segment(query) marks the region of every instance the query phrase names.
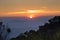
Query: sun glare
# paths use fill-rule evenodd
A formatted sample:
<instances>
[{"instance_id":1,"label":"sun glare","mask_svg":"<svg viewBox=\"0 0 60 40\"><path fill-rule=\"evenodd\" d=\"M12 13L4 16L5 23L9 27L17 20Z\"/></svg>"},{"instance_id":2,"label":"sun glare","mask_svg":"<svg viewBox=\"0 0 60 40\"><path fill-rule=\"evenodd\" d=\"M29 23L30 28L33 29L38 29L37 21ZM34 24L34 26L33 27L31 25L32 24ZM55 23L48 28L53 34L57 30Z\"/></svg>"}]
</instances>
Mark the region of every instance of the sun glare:
<instances>
[{"instance_id":1,"label":"sun glare","mask_svg":"<svg viewBox=\"0 0 60 40\"><path fill-rule=\"evenodd\" d=\"M38 13L40 11L38 10L27 10L28 13Z\"/></svg>"},{"instance_id":2,"label":"sun glare","mask_svg":"<svg viewBox=\"0 0 60 40\"><path fill-rule=\"evenodd\" d=\"M29 10L26 12L31 13L35 13L37 11L33 10Z\"/></svg>"},{"instance_id":3,"label":"sun glare","mask_svg":"<svg viewBox=\"0 0 60 40\"><path fill-rule=\"evenodd\" d=\"M31 20L33 17L31 14L30 16Z\"/></svg>"},{"instance_id":4,"label":"sun glare","mask_svg":"<svg viewBox=\"0 0 60 40\"><path fill-rule=\"evenodd\" d=\"M14 15L15 13L20 14L26 14L24 13L29 14L40 13L45 13L45 11L43 10L27 10L25 11L15 12Z\"/></svg>"},{"instance_id":5,"label":"sun glare","mask_svg":"<svg viewBox=\"0 0 60 40\"><path fill-rule=\"evenodd\" d=\"M46 11L44 10L27 10L27 13L44 13Z\"/></svg>"}]
</instances>

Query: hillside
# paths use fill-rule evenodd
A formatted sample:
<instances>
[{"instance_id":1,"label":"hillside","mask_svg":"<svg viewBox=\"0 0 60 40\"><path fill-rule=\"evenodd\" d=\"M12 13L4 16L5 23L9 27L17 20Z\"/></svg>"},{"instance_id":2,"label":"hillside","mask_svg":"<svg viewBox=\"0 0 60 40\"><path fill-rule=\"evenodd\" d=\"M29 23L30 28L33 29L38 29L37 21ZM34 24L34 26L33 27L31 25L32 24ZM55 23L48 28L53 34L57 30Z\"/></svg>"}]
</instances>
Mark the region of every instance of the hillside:
<instances>
[{"instance_id":1,"label":"hillside","mask_svg":"<svg viewBox=\"0 0 60 40\"><path fill-rule=\"evenodd\" d=\"M55 16L55 17L47 21L50 21L47 23L44 24L46 25L39 26L39 29L37 31L33 30L28 31L30 32L27 31L21 34L17 37L15 38L10 39L13 40L60 40L60 16Z\"/></svg>"}]
</instances>

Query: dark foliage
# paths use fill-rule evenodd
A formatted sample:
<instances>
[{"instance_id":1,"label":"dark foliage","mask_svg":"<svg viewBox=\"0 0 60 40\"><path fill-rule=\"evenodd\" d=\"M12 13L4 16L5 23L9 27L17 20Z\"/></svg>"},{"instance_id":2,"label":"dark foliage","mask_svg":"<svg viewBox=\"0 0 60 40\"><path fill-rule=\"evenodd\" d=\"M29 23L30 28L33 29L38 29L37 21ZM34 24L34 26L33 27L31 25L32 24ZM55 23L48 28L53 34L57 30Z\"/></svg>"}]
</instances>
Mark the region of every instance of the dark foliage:
<instances>
[{"instance_id":1,"label":"dark foliage","mask_svg":"<svg viewBox=\"0 0 60 40\"><path fill-rule=\"evenodd\" d=\"M0 22L0 40L6 40L8 35L11 31L9 27L8 29L7 26L3 25L3 22Z\"/></svg>"},{"instance_id":2,"label":"dark foliage","mask_svg":"<svg viewBox=\"0 0 60 40\"><path fill-rule=\"evenodd\" d=\"M31 30L28 32L26 31L25 33L21 34L17 37L15 38L10 39L13 40L60 40L60 16L57 16L49 20L49 23L45 23L45 25L41 26L39 26L39 29L37 31Z\"/></svg>"}]
</instances>

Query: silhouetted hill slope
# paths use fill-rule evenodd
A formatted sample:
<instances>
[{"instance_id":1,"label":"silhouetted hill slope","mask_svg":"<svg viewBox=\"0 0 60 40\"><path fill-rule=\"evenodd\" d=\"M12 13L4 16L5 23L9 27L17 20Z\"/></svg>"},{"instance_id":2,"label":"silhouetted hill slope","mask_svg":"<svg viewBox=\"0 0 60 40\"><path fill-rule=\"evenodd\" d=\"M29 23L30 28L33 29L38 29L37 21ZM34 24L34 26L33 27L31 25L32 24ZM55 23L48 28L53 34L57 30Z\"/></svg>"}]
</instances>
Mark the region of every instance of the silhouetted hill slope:
<instances>
[{"instance_id":1,"label":"silhouetted hill slope","mask_svg":"<svg viewBox=\"0 0 60 40\"><path fill-rule=\"evenodd\" d=\"M20 34L18 37L10 39L13 40L60 40L60 16L55 16L55 17L49 20L48 19L49 23L45 23L45 25L41 26L39 26L39 29L37 31L31 30L29 32L25 31L27 32Z\"/></svg>"}]
</instances>

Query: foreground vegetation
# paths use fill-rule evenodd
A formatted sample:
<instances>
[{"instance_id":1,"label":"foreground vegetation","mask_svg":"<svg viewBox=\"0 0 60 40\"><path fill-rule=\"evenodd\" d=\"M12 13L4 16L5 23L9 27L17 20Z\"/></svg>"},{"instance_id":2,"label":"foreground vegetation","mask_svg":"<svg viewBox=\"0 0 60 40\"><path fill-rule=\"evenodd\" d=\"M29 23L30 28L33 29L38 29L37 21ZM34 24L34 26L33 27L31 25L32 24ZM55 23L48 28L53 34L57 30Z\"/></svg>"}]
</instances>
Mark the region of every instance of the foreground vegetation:
<instances>
[{"instance_id":1,"label":"foreground vegetation","mask_svg":"<svg viewBox=\"0 0 60 40\"><path fill-rule=\"evenodd\" d=\"M8 26L4 25L3 22L0 22L0 40L8 40L10 38L7 38L11 31L10 27L9 29Z\"/></svg>"},{"instance_id":2,"label":"foreground vegetation","mask_svg":"<svg viewBox=\"0 0 60 40\"><path fill-rule=\"evenodd\" d=\"M37 31L33 30L30 30L28 33L27 31L21 34L17 37L15 38L10 39L13 40L60 40L60 16L57 16L53 18L47 21L50 21L47 23L44 24L46 25L40 26L39 25L39 29Z\"/></svg>"},{"instance_id":3,"label":"foreground vegetation","mask_svg":"<svg viewBox=\"0 0 60 40\"><path fill-rule=\"evenodd\" d=\"M15 38L10 39L13 40L60 40L60 16L57 16L53 18L47 21L49 22L44 24L45 25L39 26L39 29L37 31L33 30L28 31L30 32L27 31L21 34ZM8 28L5 24L4 26L3 22L0 22L0 40L7 40L7 38L10 32L11 32L10 28ZM4 35L3 36L3 34L4 34Z\"/></svg>"}]
</instances>

